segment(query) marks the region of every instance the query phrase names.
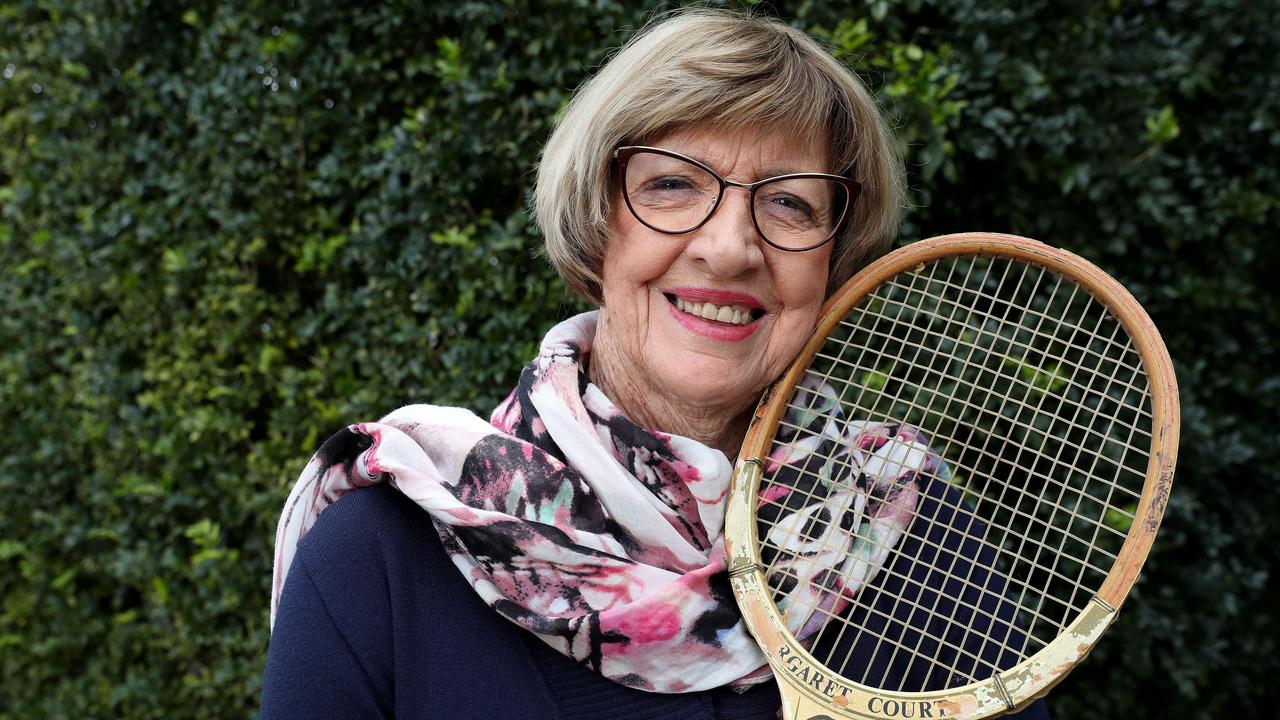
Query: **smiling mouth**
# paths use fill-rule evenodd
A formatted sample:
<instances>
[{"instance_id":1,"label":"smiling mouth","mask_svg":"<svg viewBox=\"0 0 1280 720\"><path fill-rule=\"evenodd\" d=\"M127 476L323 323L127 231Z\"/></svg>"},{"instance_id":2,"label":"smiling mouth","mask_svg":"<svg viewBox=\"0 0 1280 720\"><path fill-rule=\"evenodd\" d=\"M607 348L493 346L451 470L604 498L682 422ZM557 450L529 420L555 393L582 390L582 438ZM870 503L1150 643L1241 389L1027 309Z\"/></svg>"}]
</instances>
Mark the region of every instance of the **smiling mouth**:
<instances>
[{"instance_id":1,"label":"smiling mouth","mask_svg":"<svg viewBox=\"0 0 1280 720\"><path fill-rule=\"evenodd\" d=\"M687 301L672 294L664 294L667 300L683 313L706 320L736 326L747 326L766 313L763 309L746 307L741 305L718 305L708 302L701 302Z\"/></svg>"}]
</instances>

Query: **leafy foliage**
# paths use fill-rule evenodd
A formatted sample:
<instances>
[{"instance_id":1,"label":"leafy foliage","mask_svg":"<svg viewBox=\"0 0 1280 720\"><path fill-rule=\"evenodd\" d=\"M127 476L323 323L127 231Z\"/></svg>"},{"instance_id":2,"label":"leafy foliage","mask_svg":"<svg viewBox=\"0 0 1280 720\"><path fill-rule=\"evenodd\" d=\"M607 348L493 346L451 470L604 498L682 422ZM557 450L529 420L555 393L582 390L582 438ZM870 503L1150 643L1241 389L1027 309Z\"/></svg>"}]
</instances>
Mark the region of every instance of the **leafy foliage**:
<instances>
[{"instance_id":1,"label":"leafy foliage","mask_svg":"<svg viewBox=\"0 0 1280 720\"><path fill-rule=\"evenodd\" d=\"M573 88L650 15L616 0L474 0L456 3L207 2L0 0L0 344L0 597L0 718L249 716L255 712L267 635L266 612L274 522L288 487L319 441L340 426L415 400L489 408L504 394L550 322L577 309L536 254L538 240L524 206L539 148ZM851 0L760 5L823 38L878 90L908 151L913 203L904 239L974 228L1022 233L1080 252L1116 274L1149 309L1175 357L1184 403L1180 472L1163 531L1142 582L1097 654L1050 697L1056 717L1123 717L1150 713L1153 696L1172 717L1261 716L1276 667L1275 523L1280 452L1266 430L1280 409L1277 263L1280 121L1280 10L1274 2Z\"/></svg>"}]
</instances>

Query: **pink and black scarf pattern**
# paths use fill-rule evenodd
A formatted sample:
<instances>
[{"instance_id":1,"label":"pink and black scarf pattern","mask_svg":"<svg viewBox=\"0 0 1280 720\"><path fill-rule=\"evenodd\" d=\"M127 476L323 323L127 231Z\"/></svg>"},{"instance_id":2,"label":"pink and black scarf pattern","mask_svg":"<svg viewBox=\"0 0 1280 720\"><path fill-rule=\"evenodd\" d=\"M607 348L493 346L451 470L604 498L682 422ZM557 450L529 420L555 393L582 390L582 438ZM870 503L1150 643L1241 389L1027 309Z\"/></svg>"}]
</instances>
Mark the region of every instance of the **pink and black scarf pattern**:
<instances>
[{"instance_id":1,"label":"pink and black scarf pattern","mask_svg":"<svg viewBox=\"0 0 1280 720\"><path fill-rule=\"evenodd\" d=\"M391 483L430 513L447 553L485 603L561 652L621 684L657 692L685 692L760 681L770 676L762 655L741 620L728 582L722 530L732 468L724 454L688 438L641 428L626 418L588 379L582 365L594 336L596 313L583 314L559 324L546 336L539 356L523 370L518 385L487 422L463 409L423 405L406 406L376 422L353 425L331 437L311 461L291 492L278 526L272 602L272 622L297 544L327 506L347 492L379 482ZM815 382L806 386L815 400L788 420L816 440L771 461L774 471L806 468L820 451L827 460L814 476L824 491L803 493L806 501L762 497L770 512L792 513L798 523L818 513L839 513L842 520L829 525L847 537L807 546L798 540L782 546L775 583L796 632L810 635L873 578L913 517L920 479L941 464L910 428L841 420L830 388ZM840 569L854 571L842 583L831 580Z\"/></svg>"}]
</instances>

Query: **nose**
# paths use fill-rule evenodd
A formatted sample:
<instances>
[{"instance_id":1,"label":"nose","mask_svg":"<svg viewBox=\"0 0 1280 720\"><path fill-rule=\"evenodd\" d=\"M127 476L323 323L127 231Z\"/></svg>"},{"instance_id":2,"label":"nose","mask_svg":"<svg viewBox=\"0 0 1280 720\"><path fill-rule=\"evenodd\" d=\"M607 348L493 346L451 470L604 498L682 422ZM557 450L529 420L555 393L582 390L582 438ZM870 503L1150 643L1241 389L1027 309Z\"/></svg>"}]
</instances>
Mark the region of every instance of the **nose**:
<instances>
[{"instance_id":1,"label":"nose","mask_svg":"<svg viewBox=\"0 0 1280 720\"><path fill-rule=\"evenodd\" d=\"M750 192L740 188L729 187L712 215L698 230L694 231L685 250L690 257L703 263L709 272L719 277L733 278L763 265L764 259L762 245L751 218L750 201Z\"/></svg>"}]
</instances>

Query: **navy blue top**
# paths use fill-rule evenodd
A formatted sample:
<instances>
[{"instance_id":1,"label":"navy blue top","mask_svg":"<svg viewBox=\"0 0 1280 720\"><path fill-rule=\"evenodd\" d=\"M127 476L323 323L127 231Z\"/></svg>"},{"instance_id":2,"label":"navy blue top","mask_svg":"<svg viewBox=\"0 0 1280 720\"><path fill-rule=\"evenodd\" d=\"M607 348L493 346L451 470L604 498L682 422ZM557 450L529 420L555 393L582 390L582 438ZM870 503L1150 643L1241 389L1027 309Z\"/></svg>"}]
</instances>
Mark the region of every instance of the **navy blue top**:
<instances>
[{"instance_id":1,"label":"navy blue top","mask_svg":"<svg viewBox=\"0 0 1280 720\"><path fill-rule=\"evenodd\" d=\"M425 718L445 720L598 720L775 720L780 701L775 683L764 683L740 694L725 688L688 694L656 694L621 686L565 657L493 611L479 597L445 553L427 513L394 488L382 485L352 492L327 509L300 544L286 582L269 649L263 693L262 718ZM1042 701L1016 717L1048 720Z\"/></svg>"}]
</instances>

